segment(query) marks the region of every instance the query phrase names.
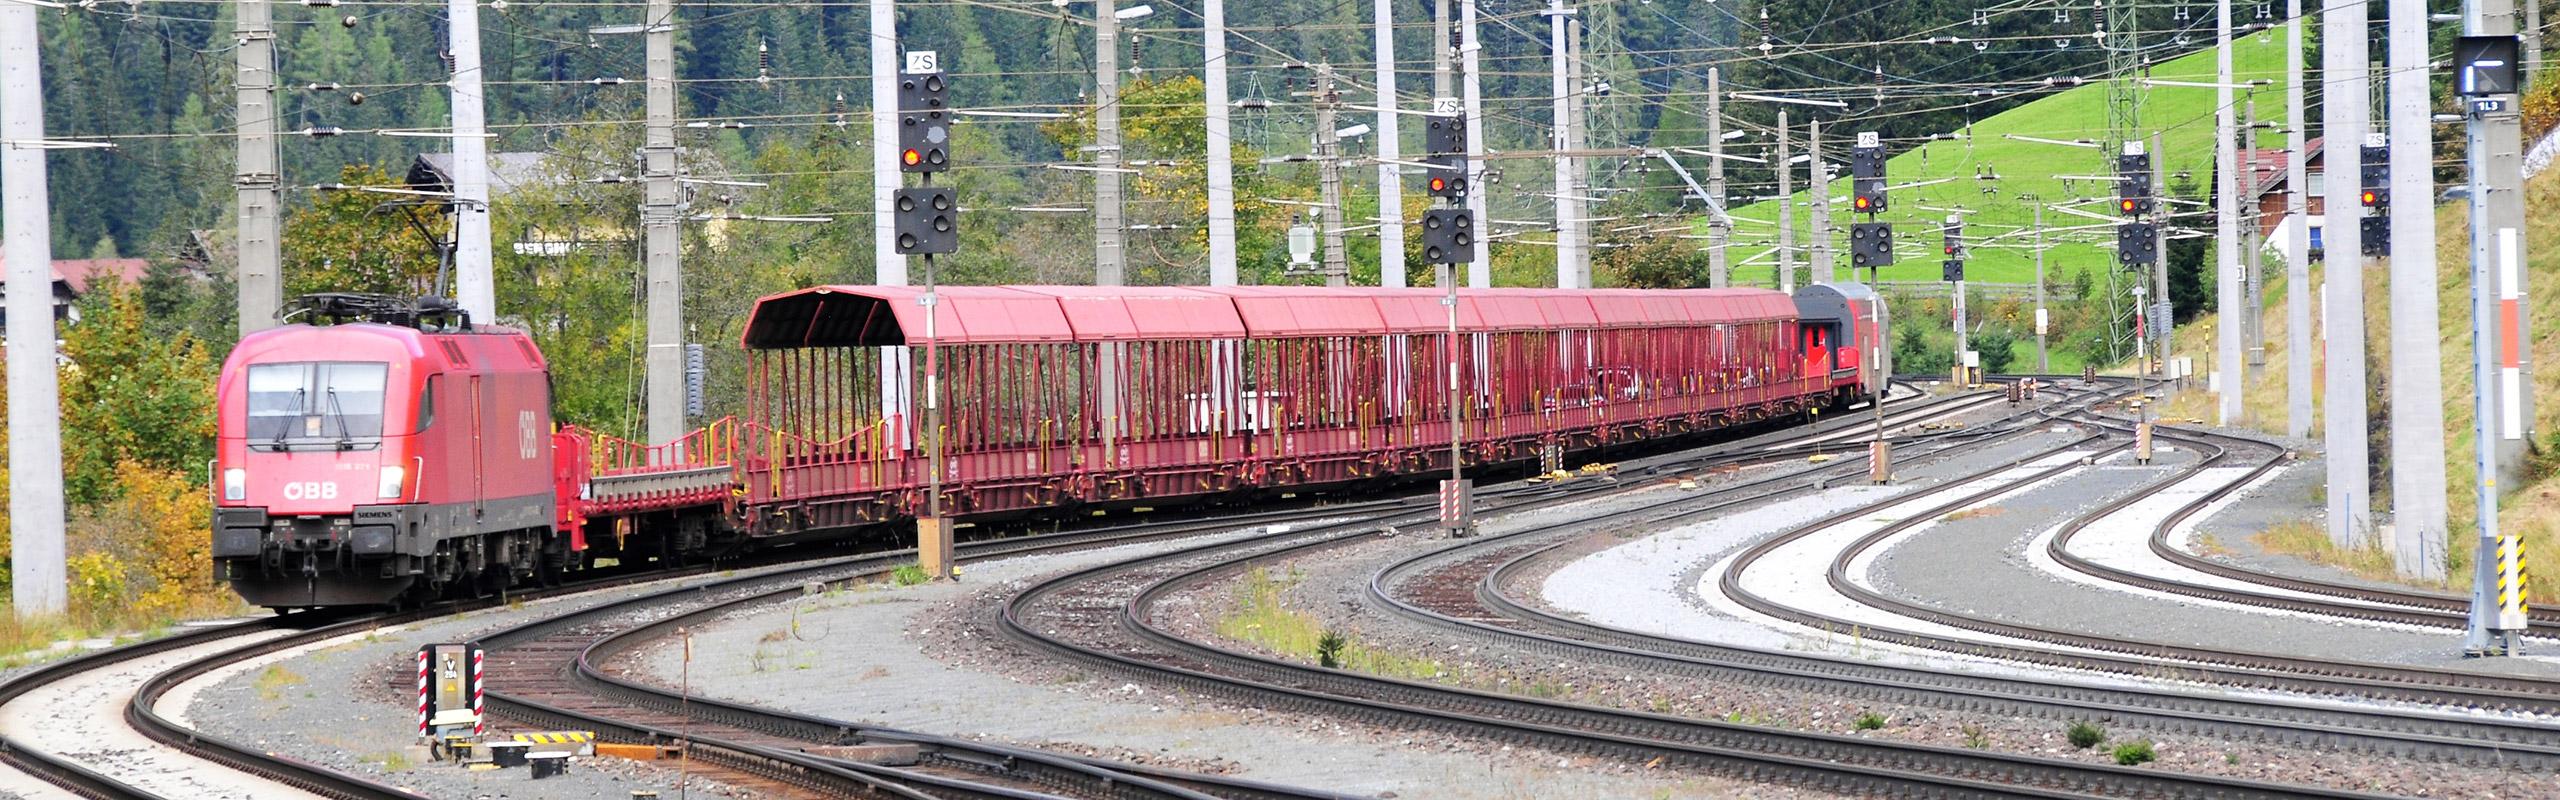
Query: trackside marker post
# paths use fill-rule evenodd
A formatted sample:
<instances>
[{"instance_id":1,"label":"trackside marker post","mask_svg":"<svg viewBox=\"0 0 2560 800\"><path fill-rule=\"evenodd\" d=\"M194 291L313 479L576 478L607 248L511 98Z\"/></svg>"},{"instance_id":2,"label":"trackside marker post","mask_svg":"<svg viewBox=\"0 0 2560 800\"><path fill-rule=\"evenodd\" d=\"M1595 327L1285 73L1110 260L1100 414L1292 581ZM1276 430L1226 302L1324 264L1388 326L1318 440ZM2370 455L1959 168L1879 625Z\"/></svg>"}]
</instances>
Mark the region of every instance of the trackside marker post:
<instances>
[{"instance_id":1,"label":"trackside marker post","mask_svg":"<svg viewBox=\"0 0 2560 800\"><path fill-rule=\"evenodd\" d=\"M467 732L475 737L485 731L483 680L485 667L484 652L478 645L465 642L423 645L418 654L419 734L422 739L436 740L445 735L457 735Z\"/></svg>"}]
</instances>

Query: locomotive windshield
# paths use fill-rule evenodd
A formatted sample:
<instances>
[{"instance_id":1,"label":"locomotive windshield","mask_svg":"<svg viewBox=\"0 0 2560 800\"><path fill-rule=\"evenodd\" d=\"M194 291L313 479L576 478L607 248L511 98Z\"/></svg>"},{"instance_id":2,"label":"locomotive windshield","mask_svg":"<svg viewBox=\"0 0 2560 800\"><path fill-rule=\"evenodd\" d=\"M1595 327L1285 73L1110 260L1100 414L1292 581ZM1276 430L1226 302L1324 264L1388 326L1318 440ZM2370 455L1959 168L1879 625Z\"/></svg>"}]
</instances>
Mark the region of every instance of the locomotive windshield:
<instances>
[{"instance_id":1,"label":"locomotive windshield","mask_svg":"<svg viewBox=\"0 0 2560 800\"><path fill-rule=\"evenodd\" d=\"M248 367L247 435L251 446L279 449L330 448L346 449L377 444L382 433L387 364L338 362L261 364Z\"/></svg>"}]
</instances>

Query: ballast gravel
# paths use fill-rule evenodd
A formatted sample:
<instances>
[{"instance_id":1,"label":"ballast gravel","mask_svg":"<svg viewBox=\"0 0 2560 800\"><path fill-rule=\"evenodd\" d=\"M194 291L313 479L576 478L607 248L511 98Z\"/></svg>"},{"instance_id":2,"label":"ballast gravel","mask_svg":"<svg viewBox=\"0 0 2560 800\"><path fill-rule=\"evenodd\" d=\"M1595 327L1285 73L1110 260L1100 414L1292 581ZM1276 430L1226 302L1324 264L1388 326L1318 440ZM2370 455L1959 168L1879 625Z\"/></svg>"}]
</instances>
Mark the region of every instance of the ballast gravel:
<instances>
[{"instance_id":1,"label":"ballast gravel","mask_svg":"<svg viewBox=\"0 0 2560 800\"><path fill-rule=\"evenodd\" d=\"M431 797L488 800L535 798L566 800L629 800L632 790L654 790L675 798L680 779L691 796L749 797L753 794L659 765L604 757L575 759L565 774L535 782L524 768L472 772L452 763L427 761L409 747L416 744L415 653L424 644L461 641L522 622L670 586L660 582L557 599L502 606L343 638L208 676L181 713L201 730L338 770L408 788ZM493 719L491 734L519 731Z\"/></svg>"},{"instance_id":2,"label":"ballast gravel","mask_svg":"<svg viewBox=\"0 0 2560 800\"><path fill-rule=\"evenodd\" d=\"M993 607L1036 575L1183 545L1168 543L1071 554L1033 556L969 565L958 583L870 587L811 597L701 625L694 632L694 657L688 669L677 648L660 645L617 664L671 686L688 671L692 688L704 694L834 718L1274 783L1385 798L1656 797L1804 797L1821 795L1617 764L1584 756L1509 749L1460 737L1340 723L1329 718L1251 707L1067 666L1005 638L991 627Z\"/></svg>"}]
</instances>

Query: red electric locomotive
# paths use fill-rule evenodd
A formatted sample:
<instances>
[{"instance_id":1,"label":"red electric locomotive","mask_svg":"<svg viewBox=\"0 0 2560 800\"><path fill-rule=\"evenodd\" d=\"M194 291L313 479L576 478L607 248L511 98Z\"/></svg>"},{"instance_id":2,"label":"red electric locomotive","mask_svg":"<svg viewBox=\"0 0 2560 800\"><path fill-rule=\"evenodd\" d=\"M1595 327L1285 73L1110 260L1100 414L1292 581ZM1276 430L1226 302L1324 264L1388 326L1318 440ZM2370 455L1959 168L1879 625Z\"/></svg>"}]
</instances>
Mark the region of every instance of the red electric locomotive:
<instances>
[{"instance_id":1,"label":"red electric locomotive","mask_svg":"<svg viewBox=\"0 0 2560 800\"><path fill-rule=\"evenodd\" d=\"M548 379L544 361L526 334L472 323L448 302L334 294L298 298L292 316L336 324L289 324L245 336L226 360L218 389L214 527L211 545L217 575L252 603L275 608L384 604L404 597L484 592L565 564L572 543L555 529L557 511Z\"/></svg>"}]
</instances>

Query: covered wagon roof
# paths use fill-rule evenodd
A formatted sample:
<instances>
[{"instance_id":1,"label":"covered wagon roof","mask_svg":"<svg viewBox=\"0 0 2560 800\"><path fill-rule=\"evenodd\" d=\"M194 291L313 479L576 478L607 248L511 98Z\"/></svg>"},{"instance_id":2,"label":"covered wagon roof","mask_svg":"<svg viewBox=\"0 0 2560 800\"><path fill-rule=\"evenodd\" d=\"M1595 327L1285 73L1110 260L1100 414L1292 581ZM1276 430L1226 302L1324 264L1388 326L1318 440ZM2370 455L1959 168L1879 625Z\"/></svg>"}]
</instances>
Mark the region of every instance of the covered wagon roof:
<instances>
[{"instance_id":1,"label":"covered wagon roof","mask_svg":"<svg viewBox=\"0 0 2560 800\"><path fill-rule=\"evenodd\" d=\"M1219 339L1434 333L1449 330L1443 290L1280 286L1213 287L957 286L940 288L933 337L946 344ZM1795 306L1786 294L1758 289L1662 290L1462 289L1457 306L1459 330L1468 332L1647 327L1793 318ZM758 301L741 338L748 348L880 346L920 344L927 340L921 287L832 285L769 296Z\"/></svg>"}]
</instances>

